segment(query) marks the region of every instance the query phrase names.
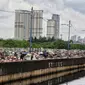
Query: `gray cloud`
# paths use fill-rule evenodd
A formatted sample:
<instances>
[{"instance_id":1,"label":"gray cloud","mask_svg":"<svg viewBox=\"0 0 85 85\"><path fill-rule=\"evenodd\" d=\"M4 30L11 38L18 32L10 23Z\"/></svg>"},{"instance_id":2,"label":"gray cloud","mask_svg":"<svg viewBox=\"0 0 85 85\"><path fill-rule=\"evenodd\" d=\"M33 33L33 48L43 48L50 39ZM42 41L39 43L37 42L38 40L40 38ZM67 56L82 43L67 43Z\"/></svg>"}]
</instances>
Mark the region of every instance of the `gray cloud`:
<instances>
[{"instance_id":1,"label":"gray cloud","mask_svg":"<svg viewBox=\"0 0 85 85\"><path fill-rule=\"evenodd\" d=\"M14 11L16 9L23 9L30 10L33 5L34 9L40 9L44 10L44 15L45 19L50 18L51 18L52 14L53 13L57 13L61 15L61 23L68 23L68 20L72 20L72 25L74 22L75 28L76 29L79 31L80 29L83 30L84 30L85 20L85 15L81 13L84 13L84 7L85 9L84 4L85 4L84 0L2 0L4 1L0 0L0 8L1 10ZM15 17L14 15L16 14L12 13L0 12L0 37L6 38L13 37L14 35L14 21ZM69 34L65 33L62 32L68 32L68 27L61 27L61 29L60 30L63 35L64 39L67 39L67 35ZM82 33L78 33L77 31L74 31L74 27L73 29L72 27L71 34L75 34L83 36L82 35ZM45 36L46 34L46 21L44 21L44 27L45 25L43 32L44 30ZM84 37L84 34L83 35Z\"/></svg>"},{"instance_id":2,"label":"gray cloud","mask_svg":"<svg viewBox=\"0 0 85 85\"><path fill-rule=\"evenodd\" d=\"M85 13L85 0L66 0L65 3L66 6L69 7L73 8L74 10L82 13Z\"/></svg>"}]
</instances>

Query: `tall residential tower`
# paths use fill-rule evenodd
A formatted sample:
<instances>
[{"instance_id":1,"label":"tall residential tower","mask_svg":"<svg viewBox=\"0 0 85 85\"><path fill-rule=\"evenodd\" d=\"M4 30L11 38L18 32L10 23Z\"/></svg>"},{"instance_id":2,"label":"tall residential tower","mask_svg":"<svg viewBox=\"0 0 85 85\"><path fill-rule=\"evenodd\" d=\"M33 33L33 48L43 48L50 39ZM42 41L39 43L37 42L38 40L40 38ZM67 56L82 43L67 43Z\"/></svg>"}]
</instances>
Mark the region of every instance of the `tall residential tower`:
<instances>
[{"instance_id":1,"label":"tall residential tower","mask_svg":"<svg viewBox=\"0 0 85 85\"><path fill-rule=\"evenodd\" d=\"M33 10L33 14L32 15L33 15L32 20L32 27L31 26L31 11L23 10L16 10L15 13L15 39L20 40L24 40L22 39L27 40L30 38L30 29L32 28L32 36L34 39L35 37L38 38L41 36L42 36L42 32L43 28L42 29L43 17L43 10Z\"/></svg>"},{"instance_id":2,"label":"tall residential tower","mask_svg":"<svg viewBox=\"0 0 85 85\"><path fill-rule=\"evenodd\" d=\"M53 14L52 19L55 20L55 27L54 31L55 29L54 37L55 39L59 39L59 35L60 25L60 15L56 14Z\"/></svg>"},{"instance_id":3,"label":"tall residential tower","mask_svg":"<svg viewBox=\"0 0 85 85\"><path fill-rule=\"evenodd\" d=\"M52 19L48 20L47 23L47 37L50 38L54 37L54 39L59 39L59 35L60 23L60 16L56 14L53 14Z\"/></svg>"},{"instance_id":4,"label":"tall residential tower","mask_svg":"<svg viewBox=\"0 0 85 85\"><path fill-rule=\"evenodd\" d=\"M55 20L49 19L47 22L47 38L53 38L54 37L55 29L54 31L55 27Z\"/></svg>"}]
</instances>

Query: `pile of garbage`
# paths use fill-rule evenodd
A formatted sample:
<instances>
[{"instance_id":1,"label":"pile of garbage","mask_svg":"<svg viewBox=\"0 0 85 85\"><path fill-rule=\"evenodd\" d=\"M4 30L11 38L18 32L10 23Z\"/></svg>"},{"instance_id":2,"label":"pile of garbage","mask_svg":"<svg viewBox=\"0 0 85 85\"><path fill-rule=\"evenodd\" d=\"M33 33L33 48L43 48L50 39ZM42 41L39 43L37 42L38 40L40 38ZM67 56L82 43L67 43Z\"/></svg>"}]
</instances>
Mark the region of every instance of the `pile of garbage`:
<instances>
[{"instance_id":1,"label":"pile of garbage","mask_svg":"<svg viewBox=\"0 0 85 85\"><path fill-rule=\"evenodd\" d=\"M16 51L4 50L0 49L0 62L19 62L29 60L39 60L52 59L56 59L71 58L78 58L85 57L85 50L69 50L61 49L57 49L53 51L54 50L45 50L40 52L36 50L37 51L30 52L26 50L21 51L23 50Z\"/></svg>"}]
</instances>

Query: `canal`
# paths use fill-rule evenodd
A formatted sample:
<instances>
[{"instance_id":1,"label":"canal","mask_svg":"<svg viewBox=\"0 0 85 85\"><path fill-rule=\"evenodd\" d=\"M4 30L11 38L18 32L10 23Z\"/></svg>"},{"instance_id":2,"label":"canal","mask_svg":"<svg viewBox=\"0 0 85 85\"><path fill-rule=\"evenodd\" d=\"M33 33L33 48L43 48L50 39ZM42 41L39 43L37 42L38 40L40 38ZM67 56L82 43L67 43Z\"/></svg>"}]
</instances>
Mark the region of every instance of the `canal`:
<instances>
[{"instance_id":1,"label":"canal","mask_svg":"<svg viewBox=\"0 0 85 85\"><path fill-rule=\"evenodd\" d=\"M79 71L73 70L75 71L71 73L73 74L68 74L68 72L63 72L51 74L47 75L41 76L30 78L28 78L20 80L9 82L3 83L2 85L85 85L84 83L85 83L84 79L85 81L84 75L85 77L85 69Z\"/></svg>"}]
</instances>

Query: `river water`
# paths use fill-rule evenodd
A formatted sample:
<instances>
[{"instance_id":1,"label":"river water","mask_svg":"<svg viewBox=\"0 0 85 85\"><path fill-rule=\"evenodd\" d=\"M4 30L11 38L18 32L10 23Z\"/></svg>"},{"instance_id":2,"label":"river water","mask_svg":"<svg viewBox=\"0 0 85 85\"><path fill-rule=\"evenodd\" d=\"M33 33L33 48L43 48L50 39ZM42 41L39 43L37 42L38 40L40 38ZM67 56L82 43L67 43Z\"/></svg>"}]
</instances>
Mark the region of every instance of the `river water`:
<instances>
[{"instance_id":1,"label":"river water","mask_svg":"<svg viewBox=\"0 0 85 85\"><path fill-rule=\"evenodd\" d=\"M81 78L74 80L73 81L62 84L60 85L85 85L85 77Z\"/></svg>"},{"instance_id":2,"label":"river water","mask_svg":"<svg viewBox=\"0 0 85 85\"><path fill-rule=\"evenodd\" d=\"M85 85L85 76L84 78L85 74L85 71L83 71L85 70L81 71L71 74L62 76L63 74L67 74L65 72L52 74L47 75L33 78L30 78L22 80L14 81L2 84L3 85Z\"/></svg>"}]
</instances>

